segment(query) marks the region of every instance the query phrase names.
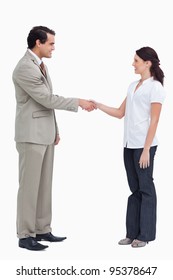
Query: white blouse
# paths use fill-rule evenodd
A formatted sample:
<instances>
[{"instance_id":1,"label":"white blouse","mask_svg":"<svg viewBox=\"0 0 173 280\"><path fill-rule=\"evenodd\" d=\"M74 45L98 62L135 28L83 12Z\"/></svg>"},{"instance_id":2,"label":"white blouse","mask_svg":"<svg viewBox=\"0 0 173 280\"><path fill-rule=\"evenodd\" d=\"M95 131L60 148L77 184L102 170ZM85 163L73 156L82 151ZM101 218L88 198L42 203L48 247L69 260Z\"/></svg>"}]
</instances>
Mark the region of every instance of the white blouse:
<instances>
[{"instance_id":1,"label":"white blouse","mask_svg":"<svg viewBox=\"0 0 173 280\"><path fill-rule=\"evenodd\" d=\"M166 94L164 89L162 85L159 81L154 80L152 76L144 81L140 87L135 91L136 86L139 82L139 80L132 83L130 85L127 92L126 106L124 122L124 139L123 143L124 147L131 148L143 148L144 146L146 137L150 123L150 115L151 103L163 103ZM152 146L158 145L158 140L155 134L151 147Z\"/></svg>"}]
</instances>

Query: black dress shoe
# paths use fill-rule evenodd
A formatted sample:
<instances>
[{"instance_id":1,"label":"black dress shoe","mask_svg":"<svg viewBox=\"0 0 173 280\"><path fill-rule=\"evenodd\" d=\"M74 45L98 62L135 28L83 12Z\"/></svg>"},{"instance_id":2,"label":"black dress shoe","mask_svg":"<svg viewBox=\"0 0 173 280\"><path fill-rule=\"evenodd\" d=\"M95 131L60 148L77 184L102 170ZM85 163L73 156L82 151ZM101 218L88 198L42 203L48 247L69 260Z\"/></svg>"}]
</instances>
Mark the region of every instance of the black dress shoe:
<instances>
[{"instance_id":1,"label":"black dress shoe","mask_svg":"<svg viewBox=\"0 0 173 280\"><path fill-rule=\"evenodd\" d=\"M47 245L43 245L37 242L35 238L33 237L27 237L29 238L25 238L19 239L19 247L21 248L25 248L25 249L37 251L46 249L47 248L49 247Z\"/></svg>"},{"instance_id":2,"label":"black dress shoe","mask_svg":"<svg viewBox=\"0 0 173 280\"><path fill-rule=\"evenodd\" d=\"M36 236L36 240L39 241L43 241L56 242L60 242L66 239L66 237L60 237L54 236L50 231L49 233L41 234L37 234Z\"/></svg>"}]
</instances>

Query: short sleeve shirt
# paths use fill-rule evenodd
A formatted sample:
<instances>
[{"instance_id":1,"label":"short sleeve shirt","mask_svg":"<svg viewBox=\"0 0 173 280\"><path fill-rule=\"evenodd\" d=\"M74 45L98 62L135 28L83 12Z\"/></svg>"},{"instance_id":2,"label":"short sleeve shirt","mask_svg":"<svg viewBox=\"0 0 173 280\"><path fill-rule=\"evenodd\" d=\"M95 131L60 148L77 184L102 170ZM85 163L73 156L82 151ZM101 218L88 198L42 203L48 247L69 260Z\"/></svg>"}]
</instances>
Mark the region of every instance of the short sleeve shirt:
<instances>
[{"instance_id":1,"label":"short sleeve shirt","mask_svg":"<svg viewBox=\"0 0 173 280\"><path fill-rule=\"evenodd\" d=\"M135 81L129 85L127 93L126 106L124 122L124 139L123 143L124 147L131 148L144 148L145 141L150 123L150 117L151 103L163 103L166 94L164 88L160 82L155 80L152 77L145 80L139 88L135 92L135 89L139 81ZM151 147L152 146L158 145L158 140L155 134Z\"/></svg>"}]
</instances>

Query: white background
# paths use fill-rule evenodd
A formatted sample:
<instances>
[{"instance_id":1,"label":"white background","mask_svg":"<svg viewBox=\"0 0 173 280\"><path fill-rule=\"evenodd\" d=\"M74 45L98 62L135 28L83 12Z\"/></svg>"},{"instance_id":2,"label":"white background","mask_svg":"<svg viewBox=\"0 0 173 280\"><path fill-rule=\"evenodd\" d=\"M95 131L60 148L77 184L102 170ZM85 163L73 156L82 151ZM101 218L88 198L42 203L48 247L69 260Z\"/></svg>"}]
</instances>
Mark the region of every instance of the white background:
<instances>
[{"instance_id":1,"label":"white background","mask_svg":"<svg viewBox=\"0 0 173 280\"><path fill-rule=\"evenodd\" d=\"M14 1L6 0L1 6L1 42L0 46L1 62L1 80L0 84L1 104L0 116L1 134L1 189L0 204L1 226L1 242L0 259L5 260L38 260L125 260L172 260L172 215L173 211L172 200L172 149L173 89L172 56L173 47L172 34L173 19L171 1L109 0L46 0ZM76 97L88 99L94 99L108 105L118 107L125 98L127 88L130 82L139 78L134 72L132 65L135 50L144 46L153 47L158 53L165 76L165 88L168 93L164 104L158 129L158 135L160 143L155 160L154 176L158 199L157 238L143 249L133 249L129 246L118 246L118 241L125 236L125 219L127 198L129 194L123 163L123 149L122 145L123 129L123 120L115 119L97 110L90 113L81 110L77 113L62 111L56 111L57 120L59 125L61 140L60 144L56 147L55 157L53 187L53 216L52 225L54 235L67 236L67 240L57 244L49 244L49 248L44 252L33 252L18 248L18 241L16 235L16 199L18 187L18 158L14 140L15 95L11 77L13 69L18 61L25 53L27 46L26 38L31 28L37 25L44 25L56 31L56 48L51 59L45 59L53 82L54 93L66 97Z\"/></svg>"}]
</instances>

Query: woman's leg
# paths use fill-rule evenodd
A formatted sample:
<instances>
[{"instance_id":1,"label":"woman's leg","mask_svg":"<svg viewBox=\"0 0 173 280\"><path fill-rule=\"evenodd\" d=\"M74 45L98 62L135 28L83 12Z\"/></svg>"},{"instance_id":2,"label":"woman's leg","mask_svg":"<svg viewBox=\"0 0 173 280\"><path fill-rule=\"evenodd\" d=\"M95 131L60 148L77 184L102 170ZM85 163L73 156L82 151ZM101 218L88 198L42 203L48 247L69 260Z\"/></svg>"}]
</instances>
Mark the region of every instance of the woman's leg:
<instances>
[{"instance_id":1,"label":"woman's leg","mask_svg":"<svg viewBox=\"0 0 173 280\"><path fill-rule=\"evenodd\" d=\"M139 191L139 186L138 173L137 175L134 159L134 151L136 150L132 149L124 148L124 161L129 187L132 193L129 197L128 199L126 217L126 237L131 238L129 239L134 239L138 236L140 228L140 213L141 199L141 195Z\"/></svg>"},{"instance_id":2,"label":"woman's leg","mask_svg":"<svg viewBox=\"0 0 173 280\"><path fill-rule=\"evenodd\" d=\"M139 190L141 198L140 213L140 229L136 238L136 239L144 241L150 241L155 239L156 231L156 203L157 201L155 187L153 180L153 172L154 158L157 147L155 146L150 148L150 163L149 167L145 168L144 169L139 167L139 160L141 153L140 149L136 149L134 153L135 165L137 175L138 173L139 186Z\"/></svg>"}]
</instances>

